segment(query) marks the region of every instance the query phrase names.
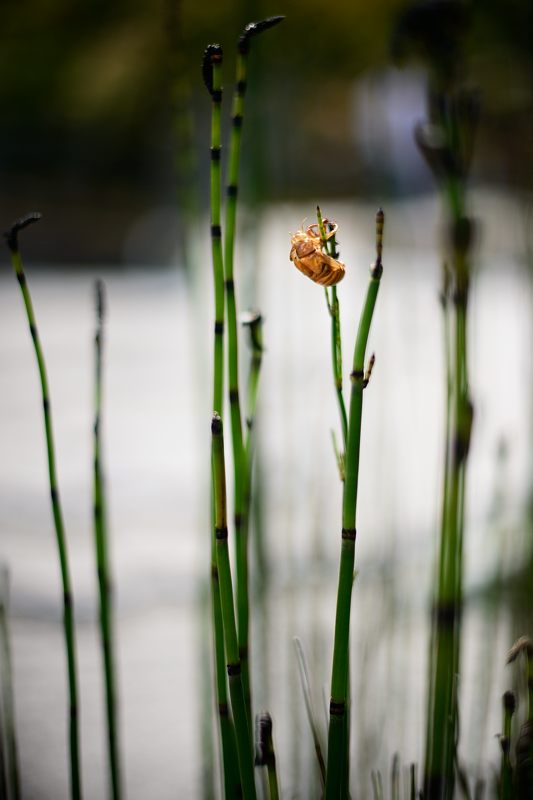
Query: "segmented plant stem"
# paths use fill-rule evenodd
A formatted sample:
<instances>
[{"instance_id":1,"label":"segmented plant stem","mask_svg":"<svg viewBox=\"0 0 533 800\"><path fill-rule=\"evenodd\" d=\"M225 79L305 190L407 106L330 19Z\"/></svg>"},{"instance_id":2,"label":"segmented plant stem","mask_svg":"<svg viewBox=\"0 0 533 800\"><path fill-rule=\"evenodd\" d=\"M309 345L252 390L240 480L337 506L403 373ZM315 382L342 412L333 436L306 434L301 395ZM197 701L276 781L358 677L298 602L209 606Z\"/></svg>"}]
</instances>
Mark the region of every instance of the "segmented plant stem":
<instances>
[{"instance_id":1,"label":"segmented plant stem","mask_svg":"<svg viewBox=\"0 0 533 800\"><path fill-rule=\"evenodd\" d=\"M513 796L513 771L510 757L511 745L511 730L512 718L516 708L516 699L513 691L507 691L503 696L503 732L500 738L500 745L502 753L500 777L500 800L512 800Z\"/></svg>"},{"instance_id":2,"label":"segmented plant stem","mask_svg":"<svg viewBox=\"0 0 533 800\"><path fill-rule=\"evenodd\" d=\"M239 171L244 103L247 75L248 46L243 48L239 40L236 69L236 82L233 100L229 153L224 245L224 270L227 318L228 348L228 377L234 475L234 517L236 554L237 618L240 652L248 718L251 725L251 693L248 661L249 649L249 598L248 575L248 549L246 533L243 529L243 511L246 477L246 464L244 448L239 387L239 364L234 269L234 249Z\"/></svg>"},{"instance_id":3,"label":"segmented plant stem","mask_svg":"<svg viewBox=\"0 0 533 800\"><path fill-rule=\"evenodd\" d=\"M346 728L350 618L356 534L356 520L363 392L365 385L365 353L383 269L381 259L381 243L384 215L380 208L376 217L376 226L378 246L378 257L370 271L370 278L358 328L354 350L348 423L348 433L346 455L346 476L343 489L342 540L338 587L331 686L330 715L325 800L337 800L341 795L342 774L347 760L346 749L347 745Z\"/></svg>"},{"instance_id":4,"label":"segmented plant stem","mask_svg":"<svg viewBox=\"0 0 533 800\"><path fill-rule=\"evenodd\" d=\"M266 767L267 771L268 787L268 800L279 800L280 796L275 753L272 737L272 718L268 712L262 712L256 716L256 755L255 762L256 766Z\"/></svg>"},{"instance_id":5,"label":"segmented plant stem","mask_svg":"<svg viewBox=\"0 0 533 800\"><path fill-rule=\"evenodd\" d=\"M0 670L2 683L1 690L1 703L3 715L3 729L0 735L2 739L3 752L2 789L9 800L20 800L20 785L18 761L18 754L15 725L15 707L13 687L11 651L8 620L9 616L9 574L7 568L3 567L0 571Z\"/></svg>"},{"instance_id":6,"label":"segmented plant stem","mask_svg":"<svg viewBox=\"0 0 533 800\"><path fill-rule=\"evenodd\" d=\"M97 323L95 339L95 385L94 438L94 482L93 486L95 547L99 593L100 615L100 629L105 682L108 750L111 796L116 800L121 800L121 787L115 665L114 654L113 608L111 576L109 566L107 517L102 459L102 372L105 308L104 285L100 280L96 282L96 301Z\"/></svg>"},{"instance_id":7,"label":"segmented plant stem","mask_svg":"<svg viewBox=\"0 0 533 800\"><path fill-rule=\"evenodd\" d=\"M222 414L223 398L224 349L224 281L221 221L221 116L222 88L221 73L223 53L220 44L208 45L204 55L203 68L204 81L212 99L211 127L210 172L211 239L215 313L213 361L213 409ZM226 799L240 796L240 780L233 722L229 711L226 674L226 663L215 533L214 508L212 512L211 559L211 605L213 624L216 699L220 734L224 788ZM215 488L213 484L211 493L213 508Z\"/></svg>"},{"instance_id":8,"label":"segmented plant stem","mask_svg":"<svg viewBox=\"0 0 533 800\"><path fill-rule=\"evenodd\" d=\"M452 248L450 263L448 295L445 308L446 320L445 331L449 336L447 373L448 401L446 423L446 447L442 521L440 539L437 591L432 621L430 666L431 672L429 686L424 791L429 800L449 800L453 796L457 739L457 676L459 668L462 595L465 482L472 421L472 407L469 395L467 352L467 316L470 269L468 259L471 236L471 223L464 215L464 188L460 180L449 178L446 184L445 199L448 206L449 229Z\"/></svg>"},{"instance_id":9,"label":"segmented plant stem","mask_svg":"<svg viewBox=\"0 0 533 800\"><path fill-rule=\"evenodd\" d=\"M73 597L72 593L67 544L57 479L55 448L53 435L52 416L47 374L44 355L39 336L31 298L24 271L23 264L18 244L18 231L41 218L39 214L31 214L15 223L6 235L13 267L20 286L38 367L41 387L47 454L51 502L56 535L63 592L63 620L68 672L69 700L69 730L71 797L76 800L82 797L79 745L78 695Z\"/></svg>"},{"instance_id":10,"label":"segmented plant stem","mask_svg":"<svg viewBox=\"0 0 533 800\"><path fill-rule=\"evenodd\" d=\"M215 414L212 421L213 463L213 475L215 491L215 522L217 558L227 669L237 748L243 796L245 799L256 797L251 742L242 675L234 607L232 579L229 559L226 502L226 488L223 431L222 421L219 415Z\"/></svg>"}]
</instances>

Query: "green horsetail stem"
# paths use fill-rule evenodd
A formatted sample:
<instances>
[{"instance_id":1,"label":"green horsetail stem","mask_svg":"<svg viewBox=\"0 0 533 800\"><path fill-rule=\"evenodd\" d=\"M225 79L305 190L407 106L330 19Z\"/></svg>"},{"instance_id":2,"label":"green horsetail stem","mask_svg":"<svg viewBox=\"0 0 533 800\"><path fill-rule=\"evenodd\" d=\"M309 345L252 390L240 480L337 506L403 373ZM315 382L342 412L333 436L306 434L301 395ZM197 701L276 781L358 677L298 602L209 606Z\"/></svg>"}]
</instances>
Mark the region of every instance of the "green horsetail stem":
<instances>
[{"instance_id":1,"label":"green horsetail stem","mask_svg":"<svg viewBox=\"0 0 533 800\"><path fill-rule=\"evenodd\" d=\"M21 291L35 353L40 379L47 450L47 455L51 501L58 551L63 592L63 620L68 672L69 700L69 729L71 798L78 800L82 797L79 748L79 720L74 613L67 545L57 479L54 441L53 437L52 416L47 374L44 356L39 336L31 298L27 284L18 243L18 233L29 225L38 221L42 216L38 213L31 213L16 221L5 235L11 254L12 263Z\"/></svg>"},{"instance_id":2,"label":"green horsetail stem","mask_svg":"<svg viewBox=\"0 0 533 800\"><path fill-rule=\"evenodd\" d=\"M500 782L500 800L512 800L513 796L513 771L510 757L511 745L511 732L512 718L516 709L516 698L514 692L510 691L506 691L503 696L503 731L500 740L500 744L502 755L501 759Z\"/></svg>"},{"instance_id":3,"label":"green horsetail stem","mask_svg":"<svg viewBox=\"0 0 533 800\"><path fill-rule=\"evenodd\" d=\"M256 746L255 765L259 767L266 767L268 783L268 800L279 800L280 795L279 788L276 765L276 760L272 737L272 720L271 715L267 712L261 712L256 717Z\"/></svg>"},{"instance_id":4,"label":"green horsetail stem","mask_svg":"<svg viewBox=\"0 0 533 800\"><path fill-rule=\"evenodd\" d=\"M251 742L242 675L234 607L232 578L229 556L226 499L226 487L223 430L222 419L215 412L211 425L213 449L213 472L215 503L215 528L218 571L228 677L242 789L242 795L245 800L256 800Z\"/></svg>"},{"instance_id":5,"label":"green horsetail stem","mask_svg":"<svg viewBox=\"0 0 533 800\"><path fill-rule=\"evenodd\" d=\"M424 126L418 126L416 133L417 144L435 174L442 189L448 218L450 260L445 263L442 299L445 318L446 393L446 449L437 583L432 620L429 667L429 679L424 780L424 795L430 800L451 800L454 791L458 722L456 677L459 671L460 653L461 616L463 600L463 555L466 470L472 429L473 408L469 393L467 331L467 318L470 276L470 254L473 237L473 223L465 214L465 181L468 164L460 147L461 135L475 123L473 107L466 118L461 117L466 108L450 91L447 103L441 103L438 123L443 132L443 140L434 141Z\"/></svg>"},{"instance_id":6,"label":"green horsetail stem","mask_svg":"<svg viewBox=\"0 0 533 800\"><path fill-rule=\"evenodd\" d=\"M343 447L342 453L337 453L337 457L341 479L344 479L344 461L347 439L347 416L343 393L342 354L342 345L340 325L340 310L336 284L329 289L325 286L325 295L329 313L331 318L331 351L334 382L341 423ZM332 258L338 259L335 236L328 238L320 207L316 206L317 220L323 247Z\"/></svg>"},{"instance_id":7,"label":"green horsetail stem","mask_svg":"<svg viewBox=\"0 0 533 800\"><path fill-rule=\"evenodd\" d=\"M99 595L100 629L105 685L108 751L111 796L116 800L121 800L121 787L115 664L114 653L114 636L112 582L109 565L107 516L104 480L102 462L102 379L105 303L104 286L102 281L97 281L95 287L96 310L97 324L95 338L95 378L93 447L94 457L94 478L93 489L94 511L94 534Z\"/></svg>"},{"instance_id":8,"label":"green horsetail stem","mask_svg":"<svg viewBox=\"0 0 533 800\"><path fill-rule=\"evenodd\" d=\"M211 127L210 174L211 239L215 313L213 361L213 408L222 414L223 398L224 348L224 283L221 220L221 114L222 92L221 72L223 55L222 47L218 44L211 44L205 50L202 68L204 81L212 100ZM213 517L211 540L211 599L214 645L215 687L222 756L222 766L224 786L226 800L240 795L240 780L233 722L229 711L226 676L226 664L215 533ZM214 485L211 494L214 499Z\"/></svg>"},{"instance_id":9,"label":"green horsetail stem","mask_svg":"<svg viewBox=\"0 0 533 800\"><path fill-rule=\"evenodd\" d=\"M9 625L9 573L7 567L1 567L0 572L0 663L1 685L1 706L3 714L1 739L3 760L2 781L1 788L8 800L20 800L20 784L18 762L18 755L15 724L15 707L13 685L13 677Z\"/></svg>"},{"instance_id":10,"label":"green horsetail stem","mask_svg":"<svg viewBox=\"0 0 533 800\"><path fill-rule=\"evenodd\" d=\"M515 643L508 654L507 663L515 661L522 653L525 658L527 689L527 710L526 717L521 726L515 750L514 790L517 800L530 800L533 783L533 640L526 636L522 636Z\"/></svg>"},{"instance_id":11,"label":"green horsetail stem","mask_svg":"<svg viewBox=\"0 0 533 800\"><path fill-rule=\"evenodd\" d=\"M234 519L236 542L237 614L240 651L248 717L251 726L251 697L249 667L249 602L247 530L243 529L243 509L247 480L247 468L243 434L239 386L239 367L235 287L233 270L238 187L244 104L247 85L247 67L251 40L257 35L279 23L284 17L276 16L261 21L249 23L238 40L235 89L232 107L232 121L229 152L224 247L224 282L226 295L228 350L228 375L234 473Z\"/></svg>"},{"instance_id":12,"label":"green horsetail stem","mask_svg":"<svg viewBox=\"0 0 533 800\"><path fill-rule=\"evenodd\" d=\"M332 672L325 799L336 800L341 796L342 778L348 758L346 728L349 653L349 635L356 534L356 520L363 392L368 382L370 369L365 373L365 353L375 306L383 270L381 255L384 218L383 210L379 209L376 215L376 244L377 258L370 270L370 278L358 328L354 350L348 423L348 433L346 453L346 475L343 490L342 527L342 540L337 599Z\"/></svg>"}]
</instances>

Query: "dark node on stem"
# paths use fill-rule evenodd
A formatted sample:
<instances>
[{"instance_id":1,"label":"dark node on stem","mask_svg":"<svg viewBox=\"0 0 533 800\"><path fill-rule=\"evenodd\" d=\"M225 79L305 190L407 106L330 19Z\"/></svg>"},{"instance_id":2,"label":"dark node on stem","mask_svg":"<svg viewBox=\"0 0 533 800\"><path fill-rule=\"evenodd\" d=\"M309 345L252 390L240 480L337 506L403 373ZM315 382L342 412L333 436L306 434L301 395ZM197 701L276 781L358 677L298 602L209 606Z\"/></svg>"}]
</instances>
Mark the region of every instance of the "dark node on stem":
<instances>
[{"instance_id":1,"label":"dark node on stem","mask_svg":"<svg viewBox=\"0 0 533 800\"><path fill-rule=\"evenodd\" d=\"M345 701L337 702L330 699L330 716L343 716L345 712L346 706Z\"/></svg>"},{"instance_id":2,"label":"dark node on stem","mask_svg":"<svg viewBox=\"0 0 533 800\"><path fill-rule=\"evenodd\" d=\"M241 98L245 95L247 84L245 80L241 80L236 83L236 92Z\"/></svg>"},{"instance_id":3,"label":"dark node on stem","mask_svg":"<svg viewBox=\"0 0 533 800\"><path fill-rule=\"evenodd\" d=\"M516 707L516 696L514 692L508 689L502 696L504 710L511 715L515 713Z\"/></svg>"},{"instance_id":4,"label":"dark node on stem","mask_svg":"<svg viewBox=\"0 0 533 800\"><path fill-rule=\"evenodd\" d=\"M203 58L202 67L202 75L206 87L211 96L215 99L214 95L213 80L213 64L222 62L223 52L221 45L217 44L211 44L206 47Z\"/></svg>"},{"instance_id":5,"label":"dark node on stem","mask_svg":"<svg viewBox=\"0 0 533 800\"><path fill-rule=\"evenodd\" d=\"M213 436L221 436L223 432L223 425L221 417L218 413L214 413L212 418L211 429Z\"/></svg>"},{"instance_id":6,"label":"dark node on stem","mask_svg":"<svg viewBox=\"0 0 533 800\"><path fill-rule=\"evenodd\" d=\"M435 604L434 615L438 626L447 627L453 627L460 616L460 606L452 601L453 602L444 602Z\"/></svg>"},{"instance_id":7,"label":"dark node on stem","mask_svg":"<svg viewBox=\"0 0 533 800\"><path fill-rule=\"evenodd\" d=\"M77 718L78 714L77 706L74 704L70 704L70 718L73 720Z\"/></svg>"},{"instance_id":8,"label":"dark node on stem","mask_svg":"<svg viewBox=\"0 0 533 800\"><path fill-rule=\"evenodd\" d=\"M220 162L221 158L221 147L219 146L214 146L210 148L210 155L211 161L216 162Z\"/></svg>"},{"instance_id":9,"label":"dark node on stem","mask_svg":"<svg viewBox=\"0 0 533 800\"><path fill-rule=\"evenodd\" d=\"M255 766L267 766L273 763L273 759L274 755L272 747L272 720L271 715L267 712L261 712L256 715L256 741Z\"/></svg>"},{"instance_id":10,"label":"dark node on stem","mask_svg":"<svg viewBox=\"0 0 533 800\"><path fill-rule=\"evenodd\" d=\"M235 677L240 675L241 673L241 667L240 662L236 662L238 663L227 664L227 673L229 677Z\"/></svg>"},{"instance_id":11,"label":"dark node on stem","mask_svg":"<svg viewBox=\"0 0 533 800\"><path fill-rule=\"evenodd\" d=\"M236 198L238 193L238 189L237 185L231 184L232 185L228 185L226 190L227 192L227 196L230 198Z\"/></svg>"},{"instance_id":12,"label":"dark node on stem","mask_svg":"<svg viewBox=\"0 0 533 800\"><path fill-rule=\"evenodd\" d=\"M243 118L242 114L237 114L233 116L232 117L232 124L234 128L241 128L243 123Z\"/></svg>"},{"instance_id":13,"label":"dark node on stem","mask_svg":"<svg viewBox=\"0 0 533 800\"><path fill-rule=\"evenodd\" d=\"M228 538L228 531L227 527L224 527L220 528L216 527L215 530L215 537L217 541L226 541Z\"/></svg>"},{"instance_id":14,"label":"dark node on stem","mask_svg":"<svg viewBox=\"0 0 533 800\"><path fill-rule=\"evenodd\" d=\"M18 252L18 233L28 226L39 221L42 216L40 212L31 212L15 221L9 230L3 233L9 248L12 252Z\"/></svg>"},{"instance_id":15,"label":"dark node on stem","mask_svg":"<svg viewBox=\"0 0 533 800\"><path fill-rule=\"evenodd\" d=\"M238 52L244 55L248 53L250 45L249 40L253 37L274 26L284 19L283 15L276 15L257 22L252 22L247 24L238 41Z\"/></svg>"},{"instance_id":16,"label":"dark node on stem","mask_svg":"<svg viewBox=\"0 0 533 800\"><path fill-rule=\"evenodd\" d=\"M365 380L364 379L364 371L361 369L357 369L359 370L355 370L350 373L350 378L352 382Z\"/></svg>"},{"instance_id":17,"label":"dark node on stem","mask_svg":"<svg viewBox=\"0 0 533 800\"><path fill-rule=\"evenodd\" d=\"M30 334L33 340L36 340L38 336L37 328L36 328L35 324L31 323L30 324L29 326Z\"/></svg>"},{"instance_id":18,"label":"dark node on stem","mask_svg":"<svg viewBox=\"0 0 533 800\"><path fill-rule=\"evenodd\" d=\"M250 431L251 431L253 427L253 419L250 417L246 417L246 421L245 419L247 430Z\"/></svg>"},{"instance_id":19,"label":"dark node on stem","mask_svg":"<svg viewBox=\"0 0 533 800\"><path fill-rule=\"evenodd\" d=\"M26 280L25 273L21 271L17 271L16 275L18 283L22 289L26 284ZM16 253L16 250L12 251Z\"/></svg>"},{"instance_id":20,"label":"dark node on stem","mask_svg":"<svg viewBox=\"0 0 533 800\"><path fill-rule=\"evenodd\" d=\"M239 390L236 388L232 388L229 392L229 397L230 403L235 403L235 404L239 402Z\"/></svg>"},{"instance_id":21,"label":"dark node on stem","mask_svg":"<svg viewBox=\"0 0 533 800\"><path fill-rule=\"evenodd\" d=\"M48 413L50 409L50 405L49 400L47 397L44 397L42 402L43 406L43 410L46 415Z\"/></svg>"},{"instance_id":22,"label":"dark node on stem","mask_svg":"<svg viewBox=\"0 0 533 800\"><path fill-rule=\"evenodd\" d=\"M222 335L224 331L224 322L219 320L216 320L214 324L214 331L215 335Z\"/></svg>"},{"instance_id":23,"label":"dark node on stem","mask_svg":"<svg viewBox=\"0 0 533 800\"><path fill-rule=\"evenodd\" d=\"M56 487L52 487L50 491L51 499L53 504L56 504L58 501L58 492Z\"/></svg>"},{"instance_id":24,"label":"dark node on stem","mask_svg":"<svg viewBox=\"0 0 533 800\"><path fill-rule=\"evenodd\" d=\"M223 702L219 703L218 704L218 711L220 716L223 717L227 717L229 714L228 704Z\"/></svg>"},{"instance_id":25,"label":"dark node on stem","mask_svg":"<svg viewBox=\"0 0 533 800\"><path fill-rule=\"evenodd\" d=\"M370 272L371 278L375 280L380 280L382 276L383 272L383 266L381 262L376 262L371 265Z\"/></svg>"},{"instance_id":26,"label":"dark node on stem","mask_svg":"<svg viewBox=\"0 0 533 800\"><path fill-rule=\"evenodd\" d=\"M369 360L367 369L365 375L364 374L363 388L366 388L368 386L373 370L375 363L375 355L373 352Z\"/></svg>"},{"instance_id":27,"label":"dark node on stem","mask_svg":"<svg viewBox=\"0 0 533 800\"><path fill-rule=\"evenodd\" d=\"M463 255L468 252L472 245L475 228L473 221L467 217L461 217L453 222L451 226L451 239L452 245L455 251L460 254Z\"/></svg>"},{"instance_id":28,"label":"dark node on stem","mask_svg":"<svg viewBox=\"0 0 533 800\"><path fill-rule=\"evenodd\" d=\"M100 279L95 280L95 298L97 319L101 326L104 320L106 308L105 301L105 283Z\"/></svg>"},{"instance_id":29,"label":"dark node on stem","mask_svg":"<svg viewBox=\"0 0 533 800\"><path fill-rule=\"evenodd\" d=\"M224 280L224 285L227 292L234 292L234 280L231 278Z\"/></svg>"},{"instance_id":30,"label":"dark node on stem","mask_svg":"<svg viewBox=\"0 0 533 800\"><path fill-rule=\"evenodd\" d=\"M218 566L216 564L212 564L211 569L211 577L214 582L218 582L219 576L218 570Z\"/></svg>"},{"instance_id":31,"label":"dark node on stem","mask_svg":"<svg viewBox=\"0 0 533 800\"><path fill-rule=\"evenodd\" d=\"M215 225L211 225L211 237L214 238L221 238L221 226L217 224L213 224Z\"/></svg>"},{"instance_id":32,"label":"dark node on stem","mask_svg":"<svg viewBox=\"0 0 533 800\"><path fill-rule=\"evenodd\" d=\"M500 737L500 745L502 752L504 755L508 755L510 751L510 743L509 738L503 735L501 736Z\"/></svg>"},{"instance_id":33,"label":"dark node on stem","mask_svg":"<svg viewBox=\"0 0 533 800\"><path fill-rule=\"evenodd\" d=\"M342 528L342 538L343 540L347 540L355 542L356 538L356 529L350 529Z\"/></svg>"},{"instance_id":34,"label":"dark node on stem","mask_svg":"<svg viewBox=\"0 0 533 800\"><path fill-rule=\"evenodd\" d=\"M63 601L65 609L71 609L72 605L72 596L70 592L64 592L63 595Z\"/></svg>"}]
</instances>

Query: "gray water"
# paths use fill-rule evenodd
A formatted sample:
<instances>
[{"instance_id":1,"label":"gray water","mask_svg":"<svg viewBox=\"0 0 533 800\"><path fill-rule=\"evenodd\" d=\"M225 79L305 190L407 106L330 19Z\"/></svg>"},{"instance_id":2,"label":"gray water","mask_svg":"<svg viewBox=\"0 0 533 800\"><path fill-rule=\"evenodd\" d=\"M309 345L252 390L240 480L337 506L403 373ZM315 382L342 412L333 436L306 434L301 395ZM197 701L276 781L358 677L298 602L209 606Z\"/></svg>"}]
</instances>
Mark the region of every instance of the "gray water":
<instances>
[{"instance_id":1,"label":"gray water","mask_svg":"<svg viewBox=\"0 0 533 800\"><path fill-rule=\"evenodd\" d=\"M214 744L204 733L211 710L209 631L204 586L209 567L209 484L211 291L209 245L202 232L192 281L179 269L81 271L27 270L49 371L59 474L75 593L81 697L83 776L86 798L102 798L107 792L101 668L96 612L91 513L92 339L94 331L93 280L102 273L107 287L109 317L106 331L105 454L117 613L121 735L126 788L129 799L200 796ZM372 767L388 774L392 752L400 749L402 762L420 761L423 751L428 602L439 515L443 424L442 327L437 297L440 278L437 205L428 199L387 207L385 269L368 350L376 352L376 367L365 396L353 614L354 780L366 795ZM313 209L313 205L265 209L250 238L250 219L243 216L244 244L238 252L239 306L259 305L265 317L265 352L260 391L258 449L264 512L264 543L269 565L267 595L256 603L252 625L256 707L272 711L282 788L286 797L316 797L312 748L300 694L291 639L299 635L308 654L319 714L329 678L335 598L341 491L331 445L331 429L339 430L329 362L329 320L322 289L304 278L288 261L289 235ZM1 556L11 573L11 624L17 720L24 797L39 800L68 797L65 672L58 565L50 510L38 380L19 291L6 259L0 278L0 505ZM468 478L466 584L470 594L500 570L507 573L523 556L522 516L531 473L531 290L524 267L523 233L513 200L483 193L474 199L483 230L472 291L469 367L476 414ZM462 673L462 755L473 772L498 758L499 697L510 681L504 658L515 631L505 611L489 618L475 601L466 607ZM373 254L373 208L324 202L325 212L339 222L339 240L348 275L339 287L346 375L349 369L357 319ZM480 686L479 669L489 651L492 671ZM503 437L508 452L504 462L495 457ZM246 347L242 348L243 377L246 373Z\"/></svg>"}]
</instances>

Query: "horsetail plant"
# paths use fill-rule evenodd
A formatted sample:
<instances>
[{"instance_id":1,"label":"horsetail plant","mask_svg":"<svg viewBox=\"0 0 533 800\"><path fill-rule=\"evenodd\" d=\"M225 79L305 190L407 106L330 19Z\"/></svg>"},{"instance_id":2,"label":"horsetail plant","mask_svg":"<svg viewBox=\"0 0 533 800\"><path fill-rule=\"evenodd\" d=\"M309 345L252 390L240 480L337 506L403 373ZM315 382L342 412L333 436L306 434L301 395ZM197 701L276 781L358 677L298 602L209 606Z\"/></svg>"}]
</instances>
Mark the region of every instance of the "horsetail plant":
<instances>
[{"instance_id":1,"label":"horsetail plant","mask_svg":"<svg viewBox=\"0 0 533 800\"><path fill-rule=\"evenodd\" d=\"M97 322L95 337L95 365L93 449L94 459L93 493L94 509L94 533L99 599L100 632L105 684L108 753L110 776L110 792L114 800L120 800L121 794L120 760L119 749L115 662L114 653L112 584L109 564L108 535L105 490L102 463L102 379L105 302L104 283L99 280L95 285L96 314Z\"/></svg>"},{"instance_id":2,"label":"horsetail plant","mask_svg":"<svg viewBox=\"0 0 533 800\"><path fill-rule=\"evenodd\" d=\"M398 58L411 55L422 58L428 70L428 119L415 128L416 142L431 171L441 192L449 242L443 265L443 288L441 296L444 318L446 373L446 432L442 511L436 584L431 624L423 793L426 800L451 800L454 792L458 738L457 677L460 667L461 614L463 601L463 553L466 473L473 417L473 407L470 396L468 369L468 309L473 223L467 213L466 187L479 111L478 94L461 83L464 62L463 41L468 22L468 5L455 0L446 3L433 0L420 0L403 13L396 28L394 46Z\"/></svg>"},{"instance_id":3,"label":"horsetail plant","mask_svg":"<svg viewBox=\"0 0 533 800\"><path fill-rule=\"evenodd\" d=\"M365 358L367 343L383 270L382 259L382 244L384 220L384 213L380 208L376 215L376 260L371 267L369 282L356 337L351 376L351 389L348 420L346 455L346 473L343 488L342 521L342 542L337 597L329 717L328 749L325 800L337 800L341 795L341 788L349 759L347 731L349 727L347 720L348 710L347 697L348 691L349 637L351 602L354 568L358 482L363 396L363 392L368 383L370 368L365 372Z\"/></svg>"},{"instance_id":4,"label":"horsetail plant","mask_svg":"<svg viewBox=\"0 0 533 800\"><path fill-rule=\"evenodd\" d=\"M205 50L202 68L203 80L212 99L211 128L210 172L211 242L215 309L213 363L213 409L222 414L223 396L224 353L224 283L221 220L221 112L222 92L221 71L223 55L222 47L218 44L211 44ZM211 528L211 601L213 625L215 682L215 690L222 755L223 780L226 798L237 797L240 792L240 781L233 723L229 710L225 664L224 638L216 548L214 513L213 509ZM214 484L211 491L214 504Z\"/></svg>"},{"instance_id":5,"label":"horsetail plant","mask_svg":"<svg viewBox=\"0 0 533 800\"><path fill-rule=\"evenodd\" d=\"M9 616L9 573L7 567L3 566L0 569L0 655L1 699L0 703L2 714L0 736L0 741L2 748L2 772L0 788L7 800L20 800L20 784L18 762L18 752L15 727L15 712L11 650L8 620Z\"/></svg>"},{"instance_id":6,"label":"horsetail plant","mask_svg":"<svg viewBox=\"0 0 533 800\"><path fill-rule=\"evenodd\" d=\"M268 789L267 800L279 800L280 795L277 772L275 752L272 737L272 719L269 712L261 712L256 717L256 746L255 765L259 767L266 767L267 775Z\"/></svg>"},{"instance_id":7,"label":"horsetail plant","mask_svg":"<svg viewBox=\"0 0 533 800\"><path fill-rule=\"evenodd\" d=\"M226 500L226 487L223 430L222 418L215 412L211 423L212 438L216 549L225 646L228 679L235 730L235 733L243 800L256 800L251 742L242 675L234 607L232 577L229 557Z\"/></svg>"},{"instance_id":8,"label":"horsetail plant","mask_svg":"<svg viewBox=\"0 0 533 800\"><path fill-rule=\"evenodd\" d=\"M512 720L516 707L516 697L513 691L506 691L503 696L503 731L500 739L501 757L500 780L500 800L512 800L513 796L513 771L510 757L511 743L511 732Z\"/></svg>"},{"instance_id":9,"label":"horsetail plant","mask_svg":"<svg viewBox=\"0 0 533 800\"><path fill-rule=\"evenodd\" d=\"M11 254L12 264L21 290L39 373L42 397L51 502L56 535L63 592L63 621L68 673L69 701L70 784L72 800L80 800L82 795L79 744L78 695L73 597L72 593L67 544L57 479L55 449L53 434L51 407L47 373L43 351L39 336L31 298L24 271L18 240L18 235L21 230L41 219L41 213L33 212L17 220L5 235Z\"/></svg>"},{"instance_id":10,"label":"horsetail plant","mask_svg":"<svg viewBox=\"0 0 533 800\"><path fill-rule=\"evenodd\" d=\"M246 485L249 480L247 461L245 453L239 387L239 366L234 271L233 267L239 173L244 105L247 83L248 59L251 39L282 21L283 16L274 16L266 19L248 24L238 40L235 89L232 107L232 119L228 166L227 198L224 239L224 282L226 298L228 350L228 380L234 473L234 516L236 551L237 612L239 642L248 717L251 725L251 697L249 667L249 610L247 525L249 516L244 506L244 499L247 495Z\"/></svg>"}]
</instances>

